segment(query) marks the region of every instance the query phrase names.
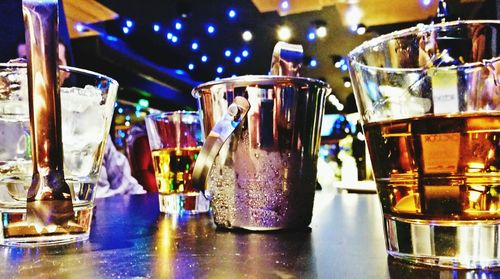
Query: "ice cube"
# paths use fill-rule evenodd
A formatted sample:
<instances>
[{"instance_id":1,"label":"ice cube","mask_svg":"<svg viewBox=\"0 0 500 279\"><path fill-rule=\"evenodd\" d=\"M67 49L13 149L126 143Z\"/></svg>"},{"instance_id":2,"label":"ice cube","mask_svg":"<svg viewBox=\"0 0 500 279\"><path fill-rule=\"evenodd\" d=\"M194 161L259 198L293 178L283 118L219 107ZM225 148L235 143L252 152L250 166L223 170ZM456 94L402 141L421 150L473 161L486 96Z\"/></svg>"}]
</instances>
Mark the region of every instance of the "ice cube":
<instances>
[{"instance_id":1,"label":"ice cube","mask_svg":"<svg viewBox=\"0 0 500 279\"><path fill-rule=\"evenodd\" d=\"M82 112L93 106L99 106L102 100L101 91L93 86L88 85L84 88L78 88L74 87L70 88L61 88L61 103L62 109L70 112Z\"/></svg>"},{"instance_id":2,"label":"ice cube","mask_svg":"<svg viewBox=\"0 0 500 279\"><path fill-rule=\"evenodd\" d=\"M62 121L63 142L69 146L79 149L88 145L96 145L103 140L105 128L105 117L102 106L100 104L102 99L100 90L92 86L87 86L83 89L79 88L62 88L61 93Z\"/></svg>"},{"instance_id":3,"label":"ice cube","mask_svg":"<svg viewBox=\"0 0 500 279\"><path fill-rule=\"evenodd\" d=\"M384 96L383 101L375 105L374 110L373 120L382 119L389 117L394 118L403 118L422 115L430 110L432 103L430 99L413 96L405 89L399 87L384 85L379 86L380 95Z\"/></svg>"},{"instance_id":4,"label":"ice cube","mask_svg":"<svg viewBox=\"0 0 500 279\"><path fill-rule=\"evenodd\" d=\"M0 118L4 119L19 120L27 120L29 116L29 111L27 78L26 69L20 69L0 76Z\"/></svg>"},{"instance_id":5,"label":"ice cube","mask_svg":"<svg viewBox=\"0 0 500 279\"><path fill-rule=\"evenodd\" d=\"M101 105L102 98L100 90L92 86L87 86L84 88L61 88L62 126L62 138L64 145L64 156L65 166L72 175L81 176L85 176L92 172L94 168L96 155L100 144L105 137L106 120L103 105Z\"/></svg>"}]
</instances>

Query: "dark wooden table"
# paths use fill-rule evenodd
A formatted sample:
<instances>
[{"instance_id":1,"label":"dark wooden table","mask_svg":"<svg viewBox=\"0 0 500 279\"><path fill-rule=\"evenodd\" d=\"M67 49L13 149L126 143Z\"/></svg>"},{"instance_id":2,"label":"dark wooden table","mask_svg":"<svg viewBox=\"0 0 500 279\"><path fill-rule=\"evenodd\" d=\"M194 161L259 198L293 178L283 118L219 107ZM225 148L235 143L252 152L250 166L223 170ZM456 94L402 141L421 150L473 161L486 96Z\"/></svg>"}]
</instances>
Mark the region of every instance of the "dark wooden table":
<instances>
[{"instance_id":1,"label":"dark wooden table","mask_svg":"<svg viewBox=\"0 0 500 279\"><path fill-rule=\"evenodd\" d=\"M408 265L387 257L385 249L379 204L376 195L364 194L336 194L324 190L317 192L313 220L309 230L265 233L247 233L215 230L210 215L168 217L158 212L157 196L153 194L134 196L121 196L98 200L90 240L79 244L31 249L0 247L0 278L28 277L33 278L326 278L500 278L500 271L456 271L444 269L434 269Z\"/></svg>"}]
</instances>

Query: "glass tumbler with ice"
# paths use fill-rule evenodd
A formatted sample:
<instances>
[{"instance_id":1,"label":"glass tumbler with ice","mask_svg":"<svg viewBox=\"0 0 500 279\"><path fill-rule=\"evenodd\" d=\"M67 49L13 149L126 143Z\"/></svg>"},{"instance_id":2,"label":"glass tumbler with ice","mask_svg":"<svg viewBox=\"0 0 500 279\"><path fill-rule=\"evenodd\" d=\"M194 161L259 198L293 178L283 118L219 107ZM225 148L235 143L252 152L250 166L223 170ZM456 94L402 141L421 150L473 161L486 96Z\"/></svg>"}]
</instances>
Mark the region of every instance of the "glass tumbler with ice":
<instances>
[{"instance_id":1,"label":"glass tumbler with ice","mask_svg":"<svg viewBox=\"0 0 500 279\"><path fill-rule=\"evenodd\" d=\"M58 243L67 243L87 239L89 235L94 196L94 187L96 186L105 146L112 118L118 85L114 80L96 73L71 67L60 67L61 75L67 77L60 89L61 101L62 135L65 179L72 192L75 215L67 227L41 228L26 223L26 193L31 184L33 168L31 154L26 64L21 63L0 64L0 140L2 144L0 148L0 212L2 216L0 244L17 246L48 245Z\"/></svg>"}]
</instances>

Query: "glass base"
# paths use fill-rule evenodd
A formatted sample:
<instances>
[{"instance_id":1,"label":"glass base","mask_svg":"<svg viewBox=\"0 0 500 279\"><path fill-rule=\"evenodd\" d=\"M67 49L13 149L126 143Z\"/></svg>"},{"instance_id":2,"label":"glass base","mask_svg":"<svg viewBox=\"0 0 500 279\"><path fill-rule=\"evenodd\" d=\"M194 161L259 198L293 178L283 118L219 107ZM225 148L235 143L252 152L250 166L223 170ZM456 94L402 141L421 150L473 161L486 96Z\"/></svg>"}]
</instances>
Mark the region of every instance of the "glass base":
<instances>
[{"instance_id":1,"label":"glass base","mask_svg":"<svg viewBox=\"0 0 500 279\"><path fill-rule=\"evenodd\" d=\"M208 212L210 208L210 204L208 200L200 193L178 194L174 194L164 195L160 193L159 196L159 200L160 212L171 214L195 214Z\"/></svg>"},{"instance_id":2,"label":"glass base","mask_svg":"<svg viewBox=\"0 0 500 279\"><path fill-rule=\"evenodd\" d=\"M52 224L44 227L40 227L30 222L27 214L25 202L23 207L2 205L0 207L0 215L2 219L0 237L0 245L20 247L35 247L57 245L66 244L83 241L89 239L90 225L92 219L93 205L88 203L75 203L73 208L74 212L74 218L70 220L64 226L60 226Z\"/></svg>"},{"instance_id":3,"label":"glass base","mask_svg":"<svg viewBox=\"0 0 500 279\"><path fill-rule=\"evenodd\" d=\"M384 227L386 234L387 248L389 255L404 261L413 263L444 267L469 269L500 267L500 246L499 242L500 232L500 220L482 221L438 221L407 219L385 215L384 220Z\"/></svg>"},{"instance_id":4,"label":"glass base","mask_svg":"<svg viewBox=\"0 0 500 279\"><path fill-rule=\"evenodd\" d=\"M20 247L25 247L29 248L34 247L48 246L68 244L78 242L85 241L89 239L89 232L82 234L76 234L74 235L70 234L62 235L44 236L40 236L33 238L13 238L5 239L0 244L5 246Z\"/></svg>"}]
</instances>

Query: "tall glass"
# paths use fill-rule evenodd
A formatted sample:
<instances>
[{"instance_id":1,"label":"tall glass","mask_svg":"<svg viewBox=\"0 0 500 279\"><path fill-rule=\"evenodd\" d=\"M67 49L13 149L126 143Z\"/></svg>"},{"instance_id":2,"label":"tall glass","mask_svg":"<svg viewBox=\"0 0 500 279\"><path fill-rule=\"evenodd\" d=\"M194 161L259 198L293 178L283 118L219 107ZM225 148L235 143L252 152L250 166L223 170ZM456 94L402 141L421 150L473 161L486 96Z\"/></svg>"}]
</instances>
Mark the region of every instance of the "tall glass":
<instances>
[{"instance_id":1,"label":"tall glass","mask_svg":"<svg viewBox=\"0 0 500 279\"><path fill-rule=\"evenodd\" d=\"M59 73L61 88L60 92L61 102L62 135L65 179L71 191L75 217L63 226L52 224L44 227L30 223L27 219L26 208L27 191L31 184L33 168L31 156L31 142L28 101L27 69L25 63L0 64L0 143L0 212L2 219L0 237L0 244L15 246L36 246L68 243L88 239L92 217L93 201L95 196L94 189L97 183L107 136L109 132L118 85L116 81L96 73L71 67L61 67Z\"/></svg>"},{"instance_id":2,"label":"tall glass","mask_svg":"<svg viewBox=\"0 0 500 279\"><path fill-rule=\"evenodd\" d=\"M499 228L500 214L500 96L499 78L500 70L499 46L500 21L459 21L440 24L419 26L379 37L364 43L349 54L351 76L358 108L361 115L383 212L388 253L394 257L425 264L463 268L478 268L500 266Z\"/></svg>"},{"instance_id":3,"label":"tall glass","mask_svg":"<svg viewBox=\"0 0 500 279\"><path fill-rule=\"evenodd\" d=\"M200 118L198 112L194 111L173 111L149 115L146 119L146 125L148 136L159 194L160 211L169 214L195 214L209 211L209 202L201 193L193 188L192 181L192 173L196 159L200 151L203 144L203 137Z\"/></svg>"}]
</instances>

